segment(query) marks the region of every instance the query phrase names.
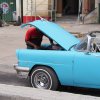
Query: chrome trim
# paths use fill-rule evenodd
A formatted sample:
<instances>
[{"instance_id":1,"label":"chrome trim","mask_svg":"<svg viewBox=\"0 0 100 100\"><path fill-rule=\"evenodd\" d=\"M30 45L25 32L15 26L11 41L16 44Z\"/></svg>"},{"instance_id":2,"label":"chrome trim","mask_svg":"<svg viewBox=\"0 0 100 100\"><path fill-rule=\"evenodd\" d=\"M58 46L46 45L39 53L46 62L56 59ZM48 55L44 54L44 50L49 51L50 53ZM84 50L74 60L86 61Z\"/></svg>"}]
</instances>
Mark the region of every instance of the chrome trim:
<instances>
[{"instance_id":1,"label":"chrome trim","mask_svg":"<svg viewBox=\"0 0 100 100\"><path fill-rule=\"evenodd\" d=\"M17 65L19 64L14 64L14 69L18 72L29 72L29 68L27 67L21 67Z\"/></svg>"},{"instance_id":2,"label":"chrome trim","mask_svg":"<svg viewBox=\"0 0 100 100\"><path fill-rule=\"evenodd\" d=\"M90 50L91 38L91 36L89 35L87 35L88 39L87 50L88 53Z\"/></svg>"}]
</instances>

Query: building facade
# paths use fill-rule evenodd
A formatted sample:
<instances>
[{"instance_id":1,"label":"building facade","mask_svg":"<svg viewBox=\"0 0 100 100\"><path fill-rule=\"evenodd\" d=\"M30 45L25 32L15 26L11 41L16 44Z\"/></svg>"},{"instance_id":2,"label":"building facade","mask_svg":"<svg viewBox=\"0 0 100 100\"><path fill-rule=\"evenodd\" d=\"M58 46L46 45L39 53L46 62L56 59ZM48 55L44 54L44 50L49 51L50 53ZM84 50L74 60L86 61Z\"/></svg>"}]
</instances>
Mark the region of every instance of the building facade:
<instances>
[{"instance_id":1,"label":"building facade","mask_svg":"<svg viewBox=\"0 0 100 100\"><path fill-rule=\"evenodd\" d=\"M23 20L24 24L26 22L32 21L39 18L39 16L49 19L50 15L50 13L51 9L48 8L52 5L51 4L50 0L24 0L23 5L23 9L24 7L23 12Z\"/></svg>"},{"instance_id":2,"label":"building facade","mask_svg":"<svg viewBox=\"0 0 100 100\"><path fill-rule=\"evenodd\" d=\"M93 16L92 19L93 21L93 18L98 21L98 20L100 17L99 10L99 6L100 0L0 0L0 7L2 7L4 12L3 15L3 16L6 21L16 21L14 20L18 21L19 19L20 18L24 23L35 20L35 19L39 19L40 16L45 18L47 19L56 20L57 17L61 17L69 15L78 16L78 18L83 17L83 19L87 21L87 20L91 19L91 16Z\"/></svg>"}]
</instances>

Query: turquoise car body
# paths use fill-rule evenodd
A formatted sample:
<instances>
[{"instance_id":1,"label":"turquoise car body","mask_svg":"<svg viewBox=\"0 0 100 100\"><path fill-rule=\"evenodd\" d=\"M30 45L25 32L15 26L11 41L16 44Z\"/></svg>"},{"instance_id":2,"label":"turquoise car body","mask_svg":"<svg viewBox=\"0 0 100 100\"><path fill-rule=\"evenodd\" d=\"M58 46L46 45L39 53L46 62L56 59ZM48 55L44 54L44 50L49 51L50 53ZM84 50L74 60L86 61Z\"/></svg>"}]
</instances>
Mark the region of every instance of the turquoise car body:
<instances>
[{"instance_id":1,"label":"turquoise car body","mask_svg":"<svg viewBox=\"0 0 100 100\"><path fill-rule=\"evenodd\" d=\"M39 65L42 65L52 69L56 74L58 78L61 85L72 86L84 87L93 88L100 88L100 53L92 52L87 53L86 51L79 51L75 50L74 45L79 44L80 42L80 40L68 32L66 31L58 25L52 22L47 21L43 20L36 20L38 21L31 22L27 24L22 25L22 27L29 25L33 26L39 29L40 30L46 35L51 38L59 44L63 49L64 50L40 50L18 49L16 52L17 57L18 61L18 66L20 66L23 68L29 68L29 73L35 66Z\"/></svg>"}]
</instances>

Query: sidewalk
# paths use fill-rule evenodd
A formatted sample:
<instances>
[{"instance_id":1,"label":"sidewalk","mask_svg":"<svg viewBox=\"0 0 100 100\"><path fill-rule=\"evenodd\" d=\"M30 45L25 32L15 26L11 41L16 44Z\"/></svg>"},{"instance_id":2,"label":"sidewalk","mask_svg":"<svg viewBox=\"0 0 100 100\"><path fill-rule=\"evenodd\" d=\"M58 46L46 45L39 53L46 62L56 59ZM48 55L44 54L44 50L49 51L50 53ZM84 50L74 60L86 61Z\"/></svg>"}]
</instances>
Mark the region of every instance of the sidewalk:
<instances>
[{"instance_id":1,"label":"sidewalk","mask_svg":"<svg viewBox=\"0 0 100 100\"><path fill-rule=\"evenodd\" d=\"M86 95L77 94L62 92L55 91L45 90L33 88L19 86L15 86L9 85L0 84L0 98L2 97L3 99L1 100L100 100L100 99L99 97L95 97ZM4 99L5 98L7 99Z\"/></svg>"},{"instance_id":2,"label":"sidewalk","mask_svg":"<svg viewBox=\"0 0 100 100\"><path fill-rule=\"evenodd\" d=\"M83 34L84 34L91 31L97 31L98 30L99 32L100 28L100 24L83 24L78 21L77 17L73 17L67 16L69 17L65 17L62 19L58 19L56 23L60 25L64 28L70 32L77 32Z\"/></svg>"}]
</instances>

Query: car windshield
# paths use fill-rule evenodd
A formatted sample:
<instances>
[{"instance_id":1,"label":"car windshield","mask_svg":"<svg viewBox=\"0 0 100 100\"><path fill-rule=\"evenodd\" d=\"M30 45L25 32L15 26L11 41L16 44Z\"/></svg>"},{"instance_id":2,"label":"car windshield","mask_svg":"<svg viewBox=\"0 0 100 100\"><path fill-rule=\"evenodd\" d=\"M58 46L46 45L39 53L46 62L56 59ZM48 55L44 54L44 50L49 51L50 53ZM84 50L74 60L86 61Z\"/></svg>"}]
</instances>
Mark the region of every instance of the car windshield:
<instances>
[{"instance_id":1,"label":"car windshield","mask_svg":"<svg viewBox=\"0 0 100 100\"><path fill-rule=\"evenodd\" d=\"M86 38L83 38L81 42L75 46L75 50L82 51L86 51L87 49L88 41L88 37L84 37Z\"/></svg>"},{"instance_id":2,"label":"car windshield","mask_svg":"<svg viewBox=\"0 0 100 100\"><path fill-rule=\"evenodd\" d=\"M100 34L99 37L96 33L95 35L93 34L88 36L90 37L89 38L87 37L83 38L81 42L74 47L76 49L74 50L81 51L85 51L89 50L89 52L100 52ZM88 39L89 39L89 40L88 41Z\"/></svg>"}]
</instances>

